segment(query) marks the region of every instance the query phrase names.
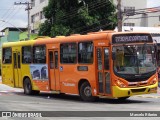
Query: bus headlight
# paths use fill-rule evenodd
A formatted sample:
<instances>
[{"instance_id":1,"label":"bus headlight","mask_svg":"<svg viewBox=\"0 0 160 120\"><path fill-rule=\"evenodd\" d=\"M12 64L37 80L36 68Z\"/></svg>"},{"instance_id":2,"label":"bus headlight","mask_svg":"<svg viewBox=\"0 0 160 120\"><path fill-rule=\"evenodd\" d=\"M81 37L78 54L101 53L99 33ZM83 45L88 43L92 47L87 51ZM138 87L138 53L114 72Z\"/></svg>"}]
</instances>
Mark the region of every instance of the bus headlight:
<instances>
[{"instance_id":1,"label":"bus headlight","mask_svg":"<svg viewBox=\"0 0 160 120\"><path fill-rule=\"evenodd\" d=\"M120 87L126 87L126 85L120 80L115 80L116 84Z\"/></svg>"},{"instance_id":2,"label":"bus headlight","mask_svg":"<svg viewBox=\"0 0 160 120\"><path fill-rule=\"evenodd\" d=\"M154 78L150 83L150 85L152 85L156 83L157 82L157 78Z\"/></svg>"}]
</instances>

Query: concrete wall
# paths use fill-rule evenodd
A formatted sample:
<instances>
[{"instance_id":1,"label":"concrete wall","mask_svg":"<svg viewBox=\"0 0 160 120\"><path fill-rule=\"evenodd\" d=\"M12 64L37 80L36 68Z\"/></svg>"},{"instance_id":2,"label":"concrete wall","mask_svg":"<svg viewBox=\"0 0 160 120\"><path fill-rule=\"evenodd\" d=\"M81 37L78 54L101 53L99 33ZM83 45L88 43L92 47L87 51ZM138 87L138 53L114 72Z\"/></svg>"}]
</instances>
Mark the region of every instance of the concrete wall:
<instances>
[{"instance_id":1,"label":"concrete wall","mask_svg":"<svg viewBox=\"0 0 160 120\"><path fill-rule=\"evenodd\" d=\"M39 25L45 21L45 17L44 19L40 19L40 12L43 11L43 8L48 5L48 1L50 0L42 0L43 2L40 3L41 0L36 0L35 1L35 7L34 5L30 11L30 20L31 30L35 30L39 29ZM31 23L31 16L32 16L35 15L35 22L33 23ZM29 1L31 2L32 0ZM36 33L38 32L37 30Z\"/></svg>"},{"instance_id":2,"label":"concrete wall","mask_svg":"<svg viewBox=\"0 0 160 120\"><path fill-rule=\"evenodd\" d=\"M123 19L123 23L135 23L135 26L148 27L155 27L160 26L159 15L160 15L159 12L157 12L155 13L139 14L140 15L129 16L127 19L127 16L124 16ZM122 8L123 11L124 9L124 7L135 7L136 11L138 9L142 9L152 7L154 7L149 4L149 0L121 0ZM115 2L113 3L117 5L117 0L113 0ZM146 17L145 16L149 18L143 18L141 17ZM153 16L157 16L158 17L153 17Z\"/></svg>"},{"instance_id":3,"label":"concrete wall","mask_svg":"<svg viewBox=\"0 0 160 120\"><path fill-rule=\"evenodd\" d=\"M20 32L18 31L9 31L9 33L7 37L9 38L7 38L8 42L12 42L19 41L19 36Z\"/></svg>"}]
</instances>

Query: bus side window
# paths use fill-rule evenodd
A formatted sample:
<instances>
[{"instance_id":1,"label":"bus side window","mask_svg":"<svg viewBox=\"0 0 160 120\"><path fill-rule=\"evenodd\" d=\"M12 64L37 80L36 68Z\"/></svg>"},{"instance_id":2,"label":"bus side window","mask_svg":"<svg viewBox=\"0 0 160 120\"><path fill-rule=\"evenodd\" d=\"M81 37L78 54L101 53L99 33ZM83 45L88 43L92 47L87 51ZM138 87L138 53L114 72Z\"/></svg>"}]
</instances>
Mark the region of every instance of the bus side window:
<instances>
[{"instance_id":1,"label":"bus side window","mask_svg":"<svg viewBox=\"0 0 160 120\"><path fill-rule=\"evenodd\" d=\"M3 64L7 64L12 62L12 53L11 48L3 48Z\"/></svg>"},{"instance_id":2,"label":"bus side window","mask_svg":"<svg viewBox=\"0 0 160 120\"><path fill-rule=\"evenodd\" d=\"M67 64L70 63L72 64L77 62L77 44L75 43L64 43L60 45L60 62L64 64L67 63ZM57 53L54 54L57 55Z\"/></svg>"},{"instance_id":3,"label":"bus side window","mask_svg":"<svg viewBox=\"0 0 160 120\"><path fill-rule=\"evenodd\" d=\"M78 62L81 63L93 63L93 43L91 42L80 42L78 45Z\"/></svg>"},{"instance_id":4,"label":"bus side window","mask_svg":"<svg viewBox=\"0 0 160 120\"><path fill-rule=\"evenodd\" d=\"M32 61L32 55L31 46L25 46L23 47L22 48L22 63L31 63Z\"/></svg>"},{"instance_id":5,"label":"bus side window","mask_svg":"<svg viewBox=\"0 0 160 120\"><path fill-rule=\"evenodd\" d=\"M44 45L36 45L38 46L34 46L33 49L33 62L36 63L46 63L46 46Z\"/></svg>"}]
</instances>

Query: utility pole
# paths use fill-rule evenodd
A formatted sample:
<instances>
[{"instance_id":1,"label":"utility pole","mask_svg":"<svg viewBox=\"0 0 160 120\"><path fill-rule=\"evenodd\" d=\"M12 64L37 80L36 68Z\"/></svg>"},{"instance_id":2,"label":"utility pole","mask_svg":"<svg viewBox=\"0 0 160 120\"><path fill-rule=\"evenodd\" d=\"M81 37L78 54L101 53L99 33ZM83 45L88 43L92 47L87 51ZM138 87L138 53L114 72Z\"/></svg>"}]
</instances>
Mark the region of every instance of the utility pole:
<instances>
[{"instance_id":1,"label":"utility pole","mask_svg":"<svg viewBox=\"0 0 160 120\"><path fill-rule=\"evenodd\" d=\"M33 4L29 2L15 2L14 5L26 5L28 7L25 9L28 13L28 39L30 39L30 17L29 19L30 15L30 10L33 8L29 5Z\"/></svg>"},{"instance_id":2,"label":"utility pole","mask_svg":"<svg viewBox=\"0 0 160 120\"><path fill-rule=\"evenodd\" d=\"M121 4L121 0L117 0L118 4L117 3L118 14L117 12L118 24L118 32L121 32L122 30L122 17Z\"/></svg>"}]
</instances>

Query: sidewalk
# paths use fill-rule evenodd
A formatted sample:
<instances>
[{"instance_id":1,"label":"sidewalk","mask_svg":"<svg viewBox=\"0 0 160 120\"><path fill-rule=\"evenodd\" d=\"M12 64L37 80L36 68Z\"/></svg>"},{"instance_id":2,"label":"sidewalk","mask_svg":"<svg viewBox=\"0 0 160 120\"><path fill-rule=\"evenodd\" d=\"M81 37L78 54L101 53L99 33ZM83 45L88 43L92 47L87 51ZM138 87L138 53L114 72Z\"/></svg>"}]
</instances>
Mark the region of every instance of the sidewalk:
<instances>
[{"instance_id":1,"label":"sidewalk","mask_svg":"<svg viewBox=\"0 0 160 120\"><path fill-rule=\"evenodd\" d=\"M0 85L2 83L2 79L0 75Z\"/></svg>"},{"instance_id":2,"label":"sidewalk","mask_svg":"<svg viewBox=\"0 0 160 120\"><path fill-rule=\"evenodd\" d=\"M0 92L2 93L15 92L23 92L23 89L21 88L15 88L8 86L4 84L2 84L2 80L0 75Z\"/></svg>"}]
</instances>

